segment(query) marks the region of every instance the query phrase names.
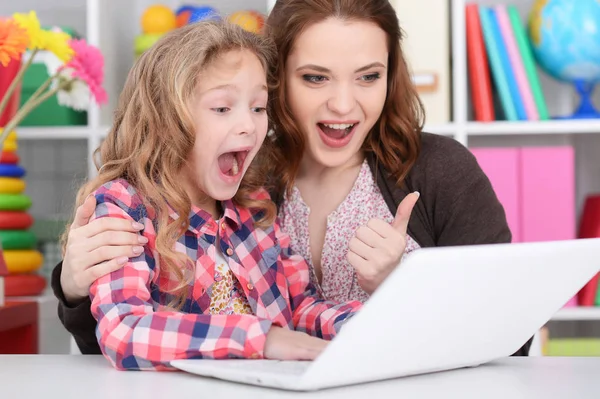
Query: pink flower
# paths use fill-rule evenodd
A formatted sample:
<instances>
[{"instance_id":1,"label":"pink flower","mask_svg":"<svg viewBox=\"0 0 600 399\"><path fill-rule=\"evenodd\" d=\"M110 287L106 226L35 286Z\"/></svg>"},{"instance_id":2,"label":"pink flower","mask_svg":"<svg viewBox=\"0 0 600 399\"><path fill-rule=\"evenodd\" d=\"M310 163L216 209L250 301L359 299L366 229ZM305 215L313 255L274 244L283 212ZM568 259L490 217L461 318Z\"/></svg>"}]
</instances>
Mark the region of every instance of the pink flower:
<instances>
[{"instance_id":1,"label":"pink flower","mask_svg":"<svg viewBox=\"0 0 600 399\"><path fill-rule=\"evenodd\" d=\"M104 59L99 49L86 43L85 40L70 39L69 43L74 52L74 57L63 67L73 69L72 77L77 78L85 82L88 86L91 93L94 97L97 104L101 104L106 103L108 99L107 94L102 86L103 80Z\"/></svg>"}]
</instances>

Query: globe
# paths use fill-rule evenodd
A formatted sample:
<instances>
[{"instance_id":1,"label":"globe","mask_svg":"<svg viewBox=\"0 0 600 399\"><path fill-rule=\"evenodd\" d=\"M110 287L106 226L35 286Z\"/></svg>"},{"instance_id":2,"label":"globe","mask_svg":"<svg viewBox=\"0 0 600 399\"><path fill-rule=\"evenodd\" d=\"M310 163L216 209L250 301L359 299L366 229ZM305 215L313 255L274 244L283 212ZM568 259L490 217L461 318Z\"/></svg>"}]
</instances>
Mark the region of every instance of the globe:
<instances>
[{"instance_id":1,"label":"globe","mask_svg":"<svg viewBox=\"0 0 600 399\"><path fill-rule=\"evenodd\" d=\"M600 79L600 2L596 0L535 0L534 4L529 16L528 34L535 59L541 68L555 79L573 84L581 97L581 103L575 113L567 118L599 118L600 114L594 108L591 101L591 95L595 85Z\"/></svg>"}]
</instances>

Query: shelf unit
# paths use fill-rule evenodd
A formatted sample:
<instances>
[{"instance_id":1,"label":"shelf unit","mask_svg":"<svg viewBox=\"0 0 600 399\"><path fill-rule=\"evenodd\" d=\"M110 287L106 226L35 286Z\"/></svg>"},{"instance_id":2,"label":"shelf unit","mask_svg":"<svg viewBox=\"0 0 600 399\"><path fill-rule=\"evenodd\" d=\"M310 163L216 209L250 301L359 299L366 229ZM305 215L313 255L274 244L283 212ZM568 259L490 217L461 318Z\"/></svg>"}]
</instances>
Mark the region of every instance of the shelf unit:
<instances>
[{"instance_id":1,"label":"shelf unit","mask_svg":"<svg viewBox=\"0 0 600 399\"><path fill-rule=\"evenodd\" d=\"M88 108L88 126L66 127L22 127L17 130L23 146L27 146L29 142L58 140L62 143L77 141L86 142L82 148L87 158L87 176L94 176L96 172L91 156L110 128L111 116L128 71L134 61L133 48L134 37L139 33L139 20L145 8L157 2L153 0L129 0L120 2L115 0L56 0L51 3L44 0L21 0L17 2L0 2L0 15L9 15L16 11L23 12L35 9L44 24L72 26L90 43L99 47L105 58L105 86L109 95L109 104L101 108L93 104ZM446 123L426 124L425 131L452 137L467 147L475 147L485 145L503 146L569 143L575 146L577 153L577 214L585 196L591 192L600 192L600 120L556 120L540 122L503 122L481 123L471 121L466 58L464 6L468 0L439 0L450 2L451 34L450 42L452 61L451 78L452 120ZM549 110L552 115L562 115L571 112L577 101L570 86L555 81L539 71L541 80ZM186 4L195 4L211 5L225 13L240 9L254 9L265 13L274 5L275 0L186 0ZM553 316L552 321L600 321L600 307L594 308L563 308ZM504 2L518 5L523 21L534 0L477 0L480 4L490 5ZM182 0L162 0L161 3L174 9L185 2Z\"/></svg>"}]
</instances>

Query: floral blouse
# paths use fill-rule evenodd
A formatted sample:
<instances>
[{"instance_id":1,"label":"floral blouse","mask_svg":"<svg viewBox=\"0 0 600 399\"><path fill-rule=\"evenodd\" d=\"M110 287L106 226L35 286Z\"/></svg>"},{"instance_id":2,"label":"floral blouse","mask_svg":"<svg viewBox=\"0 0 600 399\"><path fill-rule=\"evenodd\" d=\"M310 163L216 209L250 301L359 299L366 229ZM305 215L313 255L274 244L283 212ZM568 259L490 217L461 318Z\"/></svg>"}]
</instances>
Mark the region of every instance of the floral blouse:
<instances>
[{"instance_id":1,"label":"floral blouse","mask_svg":"<svg viewBox=\"0 0 600 399\"><path fill-rule=\"evenodd\" d=\"M294 187L290 196L286 198L280 210L280 220L282 229L287 232L291 239L291 248L293 252L305 258L310 265L312 282L316 285L319 293L324 299L338 301L358 300L364 302L370 297L358 284L357 276L353 268L346 259L349 243L356 230L373 218L378 218L391 223L394 218L373 178L369 165L365 159L352 190L337 209L328 216L326 231L321 258L322 280L320 284L317 280L311 255L308 224L310 209L305 203L298 188ZM417 242L407 235L407 243L404 256L416 249L420 248Z\"/></svg>"}]
</instances>

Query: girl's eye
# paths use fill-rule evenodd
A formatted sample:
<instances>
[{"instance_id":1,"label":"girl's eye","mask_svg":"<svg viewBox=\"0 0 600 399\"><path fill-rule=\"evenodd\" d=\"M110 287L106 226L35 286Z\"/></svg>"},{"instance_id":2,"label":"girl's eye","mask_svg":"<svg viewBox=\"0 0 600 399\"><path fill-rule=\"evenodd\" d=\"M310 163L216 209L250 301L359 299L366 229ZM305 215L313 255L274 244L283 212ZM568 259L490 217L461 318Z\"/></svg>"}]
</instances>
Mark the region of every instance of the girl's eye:
<instances>
[{"instance_id":1,"label":"girl's eye","mask_svg":"<svg viewBox=\"0 0 600 399\"><path fill-rule=\"evenodd\" d=\"M229 111L231 109L227 107L219 107L210 109L218 113L225 113Z\"/></svg>"},{"instance_id":2,"label":"girl's eye","mask_svg":"<svg viewBox=\"0 0 600 399\"><path fill-rule=\"evenodd\" d=\"M372 73L374 74L365 75L361 77L362 80L366 82L372 82L377 80L381 77L380 73Z\"/></svg>"},{"instance_id":3,"label":"girl's eye","mask_svg":"<svg viewBox=\"0 0 600 399\"><path fill-rule=\"evenodd\" d=\"M252 111L256 113L262 113L266 112L266 107L255 107L251 109L253 110Z\"/></svg>"},{"instance_id":4,"label":"girl's eye","mask_svg":"<svg viewBox=\"0 0 600 399\"><path fill-rule=\"evenodd\" d=\"M327 78L321 75L314 75L306 74L302 76L303 80L304 80L311 83L321 83L325 81L326 79Z\"/></svg>"}]
</instances>

